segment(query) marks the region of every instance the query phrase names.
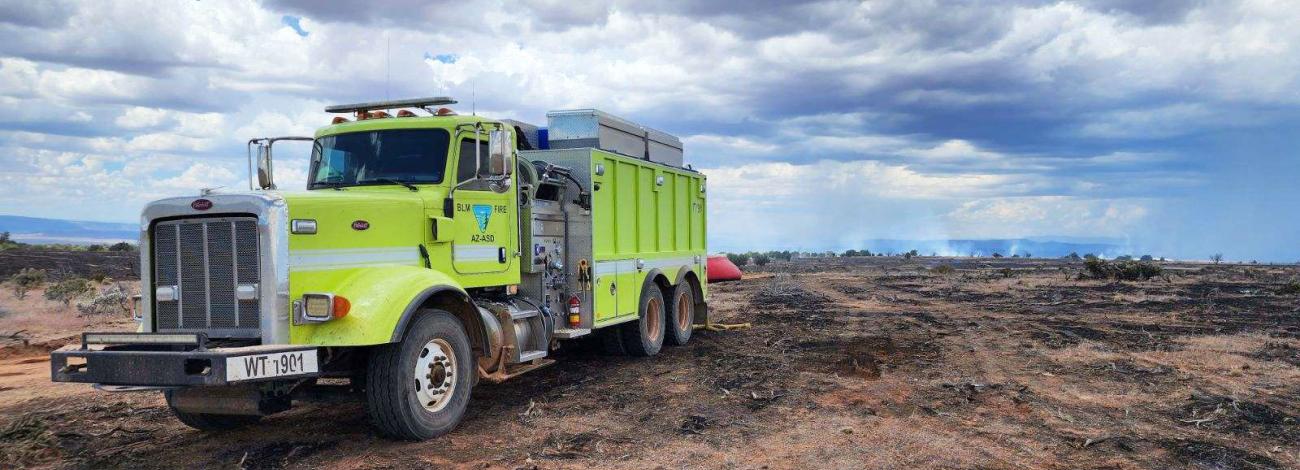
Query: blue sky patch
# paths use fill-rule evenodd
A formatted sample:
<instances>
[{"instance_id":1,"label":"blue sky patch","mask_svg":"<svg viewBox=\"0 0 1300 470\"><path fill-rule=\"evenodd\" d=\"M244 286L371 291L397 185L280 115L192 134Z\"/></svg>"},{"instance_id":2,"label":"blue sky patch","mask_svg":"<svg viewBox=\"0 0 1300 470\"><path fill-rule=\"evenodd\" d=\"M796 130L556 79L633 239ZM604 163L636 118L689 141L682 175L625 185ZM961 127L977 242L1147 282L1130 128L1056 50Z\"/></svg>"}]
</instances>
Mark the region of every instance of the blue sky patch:
<instances>
[{"instance_id":1,"label":"blue sky patch","mask_svg":"<svg viewBox=\"0 0 1300 470\"><path fill-rule=\"evenodd\" d=\"M457 55L453 54L445 53L436 55L426 52L424 57L426 61L430 60L439 62L445 64L452 64L456 63L459 58Z\"/></svg>"},{"instance_id":2,"label":"blue sky patch","mask_svg":"<svg viewBox=\"0 0 1300 470\"><path fill-rule=\"evenodd\" d=\"M299 36L304 37L308 36L309 32L304 30L300 23L301 17L286 15L281 18L281 23L293 29Z\"/></svg>"}]
</instances>

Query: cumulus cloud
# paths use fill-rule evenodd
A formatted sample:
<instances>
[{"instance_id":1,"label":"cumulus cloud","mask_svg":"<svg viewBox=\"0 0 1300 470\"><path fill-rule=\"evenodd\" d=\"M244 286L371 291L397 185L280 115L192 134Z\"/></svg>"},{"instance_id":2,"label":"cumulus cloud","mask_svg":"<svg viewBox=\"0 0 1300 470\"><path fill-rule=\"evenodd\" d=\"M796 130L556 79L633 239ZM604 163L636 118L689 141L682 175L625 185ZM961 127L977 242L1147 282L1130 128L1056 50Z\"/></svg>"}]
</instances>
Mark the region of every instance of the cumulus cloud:
<instances>
[{"instance_id":1,"label":"cumulus cloud","mask_svg":"<svg viewBox=\"0 0 1300 470\"><path fill-rule=\"evenodd\" d=\"M91 218L131 219L142 198L195 185L243 185L243 142L252 137L307 134L330 119L320 109L329 103L448 94L486 114L543 122L547 109L599 107L684 137L689 161L711 175L711 238L720 246L760 235L728 227L771 218L758 207L797 222L777 224L757 242L828 246L866 236L988 236L1078 234L1096 222L1115 233L1142 232L1143 223L1189 207L1214 207L1231 218L1224 195L1248 186L1281 202L1300 195L1272 176L1293 171L1284 137L1300 119L1300 9L1291 3L1241 0L1171 1L1090 0L953 3L922 1L576 2L537 0L496 4L397 0L326 2L271 0L264 2L0 2L0 105L0 159L7 179L0 211L42 206L50 216L75 215L74 197L120 198L130 203L107 205ZM306 176L306 151L284 150L281 186L299 186ZM1052 217L1069 212L1088 215L1078 225ZM1273 231L1297 236L1297 222L1278 223ZM799 227L836 227L831 236Z\"/></svg>"}]
</instances>

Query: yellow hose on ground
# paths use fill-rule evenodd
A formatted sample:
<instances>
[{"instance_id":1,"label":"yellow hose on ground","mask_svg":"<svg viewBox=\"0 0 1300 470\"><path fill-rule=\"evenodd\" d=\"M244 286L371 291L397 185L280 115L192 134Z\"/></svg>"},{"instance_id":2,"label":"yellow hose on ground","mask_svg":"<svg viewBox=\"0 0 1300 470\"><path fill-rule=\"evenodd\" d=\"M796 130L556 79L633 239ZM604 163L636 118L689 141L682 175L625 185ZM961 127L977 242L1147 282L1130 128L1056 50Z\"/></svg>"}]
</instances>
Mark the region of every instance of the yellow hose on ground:
<instances>
[{"instance_id":1,"label":"yellow hose on ground","mask_svg":"<svg viewBox=\"0 0 1300 470\"><path fill-rule=\"evenodd\" d=\"M704 324L694 324L693 329L702 329L710 331L723 331L744 329L752 327L752 324L748 322L732 324L716 324L711 322L707 322Z\"/></svg>"}]
</instances>

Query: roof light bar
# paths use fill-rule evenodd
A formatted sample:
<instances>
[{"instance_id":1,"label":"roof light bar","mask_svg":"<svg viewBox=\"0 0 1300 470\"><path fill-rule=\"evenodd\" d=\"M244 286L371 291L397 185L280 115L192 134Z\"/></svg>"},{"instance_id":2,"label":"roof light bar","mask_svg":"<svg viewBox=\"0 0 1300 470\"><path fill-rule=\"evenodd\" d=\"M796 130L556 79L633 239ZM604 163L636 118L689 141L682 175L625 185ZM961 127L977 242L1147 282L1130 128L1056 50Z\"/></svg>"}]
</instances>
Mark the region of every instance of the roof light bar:
<instances>
[{"instance_id":1,"label":"roof light bar","mask_svg":"<svg viewBox=\"0 0 1300 470\"><path fill-rule=\"evenodd\" d=\"M428 97L421 98L363 103L336 105L325 107L325 112L332 113L344 113L361 112L375 110L382 110L414 107L418 108L456 104L457 101L449 97Z\"/></svg>"}]
</instances>

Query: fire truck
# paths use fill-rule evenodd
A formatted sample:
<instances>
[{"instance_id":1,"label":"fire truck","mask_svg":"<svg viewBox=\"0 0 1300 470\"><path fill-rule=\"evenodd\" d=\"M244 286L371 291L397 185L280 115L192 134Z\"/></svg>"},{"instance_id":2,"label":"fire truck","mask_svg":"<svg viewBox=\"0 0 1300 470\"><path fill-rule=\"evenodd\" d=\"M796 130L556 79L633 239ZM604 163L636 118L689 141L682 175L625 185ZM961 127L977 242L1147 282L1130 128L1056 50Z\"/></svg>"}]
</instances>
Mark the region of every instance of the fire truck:
<instances>
[{"instance_id":1,"label":"fire truck","mask_svg":"<svg viewBox=\"0 0 1300 470\"><path fill-rule=\"evenodd\" d=\"M363 399L372 424L381 435L407 440L425 440L452 431L466 411L472 388L483 382L496 383L552 364L554 350L571 341L587 340L612 353L654 357L664 345L686 345L696 324L707 323L706 178L683 163L682 143L676 137L594 109L547 112L547 126L458 114L447 107L456 101L444 97L329 106L334 121L310 137L257 138L248 142L249 191L168 198L147 204L141 216L141 294L133 300L137 332L86 332L79 343L51 353L53 381L87 383L108 391L161 391L180 422L201 430L216 431L248 425L300 402ZM278 191L273 176L272 147L288 139L312 142L307 191Z\"/></svg>"}]
</instances>

